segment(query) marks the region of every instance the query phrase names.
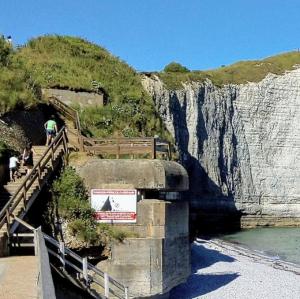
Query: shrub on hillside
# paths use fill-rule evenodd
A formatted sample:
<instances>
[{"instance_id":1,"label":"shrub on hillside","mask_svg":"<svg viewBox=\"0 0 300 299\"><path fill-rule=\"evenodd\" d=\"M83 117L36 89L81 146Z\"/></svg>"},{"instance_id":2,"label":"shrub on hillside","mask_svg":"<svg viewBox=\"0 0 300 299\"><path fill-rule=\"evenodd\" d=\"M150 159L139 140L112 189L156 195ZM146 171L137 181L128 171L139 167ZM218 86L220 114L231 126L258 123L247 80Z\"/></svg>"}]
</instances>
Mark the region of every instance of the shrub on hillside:
<instances>
[{"instance_id":1,"label":"shrub on hillside","mask_svg":"<svg viewBox=\"0 0 300 299\"><path fill-rule=\"evenodd\" d=\"M91 207L88 198L87 191L82 180L72 167L66 167L61 175L53 184L52 190L54 202L56 206L59 216L63 218L68 224L68 229L70 233L81 241L85 242L90 245L97 245L101 240L109 238L119 240L123 240L127 235L127 234L117 229L110 226L97 223L93 216L94 211Z\"/></svg>"},{"instance_id":2,"label":"shrub on hillside","mask_svg":"<svg viewBox=\"0 0 300 299\"><path fill-rule=\"evenodd\" d=\"M31 76L29 72L24 69L23 65L16 57L11 45L5 40L3 36L0 36L0 65L1 69L0 76L0 114L4 113L17 108L22 108L27 107L35 103L38 99L40 94L40 90L39 86L35 83Z\"/></svg>"},{"instance_id":3,"label":"shrub on hillside","mask_svg":"<svg viewBox=\"0 0 300 299\"><path fill-rule=\"evenodd\" d=\"M53 87L73 90L102 91L106 94L109 100L109 106L101 108L87 108L80 111L80 115L82 122L82 128L85 134L97 137L108 137L113 135L133 137L140 137L151 136L158 134L161 136L167 136L169 132L163 127L159 116L155 111L154 104L151 98L143 89L139 75L130 66L111 54L103 48L87 41L83 39L67 36L57 36L45 36L30 40L26 46L22 48L16 53L16 57L20 60L28 71L36 81L44 87Z\"/></svg>"},{"instance_id":4,"label":"shrub on hillside","mask_svg":"<svg viewBox=\"0 0 300 299\"><path fill-rule=\"evenodd\" d=\"M184 73L189 72L189 69L184 66L180 64L175 62L173 62L169 63L166 67L165 65L164 71L167 72Z\"/></svg>"},{"instance_id":5,"label":"shrub on hillside","mask_svg":"<svg viewBox=\"0 0 300 299\"><path fill-rule=\"evenodd\" d=\"M213 84L220 87L227 84L245 84L248 82L258 82L265 78L267 74L271 73L280 75L289 70L292 70L299 67L300 63L300 52L296 51L278 55L261 60L245 61L241 61L228 66L223 66L220 68L212 70L202 71L180 72L181 67L172 63L167 66L164 71L158 74L169 90L174 90L183 88L182 83L191 82L203 82L208 79L212 81Z\"/></svg>"},{"instance_id":6,"label":"shrub on hillside","mask_svg":"<svg viewBox=\"0 0 300 299\"><path fill-rule=\"evenodd\" d=\"M3 35L0 35L0 66L7 66L9 62L9 57L12 52L12 47L5 39Z\"/></svg>"}]
</instances>

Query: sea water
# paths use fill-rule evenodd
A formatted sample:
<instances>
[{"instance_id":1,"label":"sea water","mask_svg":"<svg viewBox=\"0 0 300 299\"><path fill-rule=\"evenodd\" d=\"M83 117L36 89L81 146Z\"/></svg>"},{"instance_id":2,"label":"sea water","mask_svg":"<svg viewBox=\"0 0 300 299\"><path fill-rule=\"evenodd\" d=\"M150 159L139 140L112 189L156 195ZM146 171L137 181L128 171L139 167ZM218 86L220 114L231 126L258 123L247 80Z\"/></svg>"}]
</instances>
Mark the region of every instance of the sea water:
<instances>
[{"instance_id":1,"label":"sea water","mask_svg":"<svg viewBox=\"0 0 300 299\"><path fill-rule=\"evenodd\" d=\"M255 229L243 230L232 234L228 234L221 237L221 239L244 246L253 250L258 251L275 259L280 259L289 262L295 263L300 265L300 228L257 228Z\"/></svg>"}]
</instances>

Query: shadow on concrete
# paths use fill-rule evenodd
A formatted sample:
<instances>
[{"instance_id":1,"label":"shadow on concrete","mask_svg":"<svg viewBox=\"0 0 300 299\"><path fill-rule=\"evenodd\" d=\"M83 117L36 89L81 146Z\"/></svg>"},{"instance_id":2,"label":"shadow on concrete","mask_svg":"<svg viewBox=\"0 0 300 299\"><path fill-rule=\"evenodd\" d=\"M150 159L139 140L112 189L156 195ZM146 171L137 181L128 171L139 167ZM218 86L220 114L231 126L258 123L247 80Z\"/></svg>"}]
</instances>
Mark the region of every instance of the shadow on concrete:
<instances>
[{"instance_id":1,"label":"shadow on concrete","mask_svg":"<svg viewBox=\"0 0 300 299\"><path fill-rule=\"evenodd\" d=\"M188 278L187 282L178 286L171 290L170 295L170 299L181 299L196 298L204 295L214 291L228 284L232 281L239 277L238 273L228 271L224 272L201 273L201 270L210 266L218 262L225 262L230 263L235 261L235 259L227 255L225 255L216 250L206 248L200 244L202 242L198 242L198 244L192 244L192 275Z\"/></svg>"}]
</instances>

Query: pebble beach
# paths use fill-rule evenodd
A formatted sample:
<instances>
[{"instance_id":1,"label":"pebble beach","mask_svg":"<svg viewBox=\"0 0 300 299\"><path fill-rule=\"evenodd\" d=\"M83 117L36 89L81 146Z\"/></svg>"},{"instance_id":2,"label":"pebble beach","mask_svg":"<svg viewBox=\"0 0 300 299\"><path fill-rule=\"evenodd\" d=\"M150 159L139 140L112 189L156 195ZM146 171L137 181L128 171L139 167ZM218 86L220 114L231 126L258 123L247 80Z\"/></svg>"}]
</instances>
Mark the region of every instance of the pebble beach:
<instances>
[{"instance_id":1,"label":"pebble beach","mask_svg":"<svg viewBox=\"0 0 300 299\"><path fill-rule=\"evenodd\" d=\"M214 298L215 299L237 298L258 299L282 299L286 298L293 299L300 299L300 265L285 262L276 258L269 257L236 245L216 239L212 240L197 239L192 245L192 252L191 256L192 268L191 275L185 284L182 284L172 290L170 294L171 299Z\"/></svg>"}]
</instances>

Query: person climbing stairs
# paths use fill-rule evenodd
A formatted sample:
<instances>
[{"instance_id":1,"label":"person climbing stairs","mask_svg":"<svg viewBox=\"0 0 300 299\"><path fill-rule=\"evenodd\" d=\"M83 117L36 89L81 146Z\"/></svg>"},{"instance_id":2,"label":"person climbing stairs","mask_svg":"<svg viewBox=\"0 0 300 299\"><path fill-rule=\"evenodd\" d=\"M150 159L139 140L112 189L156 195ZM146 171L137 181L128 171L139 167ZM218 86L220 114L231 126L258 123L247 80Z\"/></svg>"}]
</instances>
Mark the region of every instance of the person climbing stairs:
<instances>
[{"instance_id":1,"label":"person climbing stairs","mask_svg":"<svg viewBox=\"0 0 300 299\"><path fill-rule=\"evenodd\" d=\"M18 225L14 225L14 217L18 217L23 218L32 204L38 196L43 187L54 173L57 168L63 161L68 151L68 148L66 138L65 128L62 128L55 140L49 147L43 146L34 146L35 155L33 156L34 164L33 168L29 174L21 177L9 182L0 188L0 239L13 233L15 228ZM24 168L20 170L24 173Z\"/></svg>"}]
</instances>

